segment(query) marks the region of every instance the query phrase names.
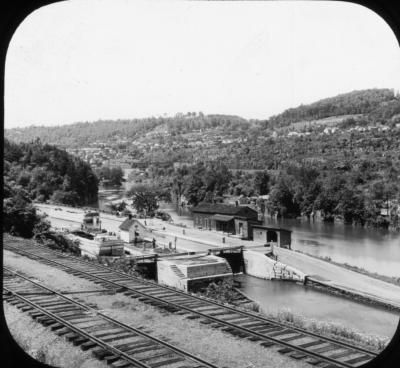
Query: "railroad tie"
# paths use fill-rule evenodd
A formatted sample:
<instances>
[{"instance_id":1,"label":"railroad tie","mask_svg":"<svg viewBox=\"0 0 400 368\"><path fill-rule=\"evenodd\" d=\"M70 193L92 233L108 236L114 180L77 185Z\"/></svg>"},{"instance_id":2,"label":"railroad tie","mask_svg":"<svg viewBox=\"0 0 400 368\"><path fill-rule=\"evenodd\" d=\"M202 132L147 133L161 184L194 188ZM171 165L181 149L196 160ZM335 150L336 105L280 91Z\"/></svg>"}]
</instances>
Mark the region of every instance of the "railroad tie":
<instances>
[{"instance_id":1,"label":"railroad tie","mask_svg":"<svg viewBox=\"0 0 400 368\"><path fill-rule=\"evenodd\" d=\"M326 342L327 341L321 340L316 340L312 341L308 343L305 343L298 346L301 348L306 348L317 345L320 345Z\"/></svg>"},{"instance_id":2,"label":"railroad tie","mask_svg":"<svg viewBox=\"0 0 400 368\"><path fill-rule=\"evenodd\" d=\"M70 342L72 342L77 339L81 337L82 336L77 333L73 332L70 333L65 335L66 340Z\"/></svg>"},{"instance_id":3,"label":"railroad tie","mask_svg":"<svg viewBox=\"0 0 400 368\"><path fill-rule=\"evenodd\" d=\"M310 358L306 360L306 362L312 365L318 365L319 363L323 363L321 362L323 361L317 358L311 357Z\"/></svg>"},{"instance_id":4,"label":"railroad tie","mask_svg":"<svg viewBox=\"0 0 400 368\"><path fill-rule=\"evenodd\" d=\"M293 349L288 347L283 347L285 348L278 349L278 352L282 354L285 354L290 353L295 351Z\"/></svg>"},{"instance_id":5,"label":"railroad tie","mask_svg":"<svg viewBox=\"0 0 400 368\"><path fill-rule=\"evenodd\" d=\"M53 325L49 328L53 331L55 331L60 329L64 327L64 325L60 323L58 323Z\"/></svg>"},{"instance_id":6,"label":"railroad tie","mask_svg":"<svg viewBox=\"0 0 400 368\"><path fill-rule=\"evenodd\" d=\"M271 346L275 345L275 343L268 341L264 341L266 342L262 342L260 345L264 347L271 347Z\"/></svg>"},{"instance_id":7,"label":"railroad tie","mask_svg":"<svg viewBox=\"0 0 400 368\"><path fill-rule=\"evenodd\" d=\"M53 319L47 319L49 320L45 320L41 323L46 327L53 325L57 323L57 321Z\"/></svg>"},{"instance_id":8,"label":"railroad tie","mask_svg":"<svg viewBox=\"0 0 400 368\"><path fill-rule=\"evenodd\" d=\"M289 355L289 356L297 360L301 359L307 356L306 354L299 352L295 352Z\"/></svg>"},{"instance_id":9,"label":"railroad tie","mask_svg":"<svg viewBox=\"0 0 400 368\"><path fill-rule=\"evenodd\" d=\"M164 352L151 356L141 359L141 362L146 362L153 359L157 359L163 357L170 356L174 356L174 352L173 354L171 351L168 351ZM178 368L183 368L182 366ZM191 366L190 368L192 368Z\"/></svg>"},{"instance_id":10,"label":"railroad tie","mask_svg":"<svg viewBox=\"0 0 400 368\"><path fill-rule=\"evenodd\" d=\"M136 336L129 332L126 333L118 336L114 336L109 338L102 339L102 341L107 342L115 341L124 339L129 337L133 337Z\"/></svg>"},{"instance_id":11,"label":"railroad tie","mask_svg":"<svg viewBox=\"0 0 400 368\"><path fill-rule=\"evenodd\" d=\"M368 359L369 361L371 358L371 356L366 354L363 355L359 357L353 358L349 360L344 361L344 363L349 364L355 364L364 361Z\"/></svg>"},{"instance_id":12,"label":"railroad tie","mask_svg":"<svg viewBox=\"0 0 400 368\"><path fill-rule=\"evenodd\" d=\"M163 361L156 363L152 363L150 364L152 368L155 368L164 366L168 365L181 361L185 360L184 358L180 357L176 357L168 360Z\"/></svg>"},{"instance_id":13,"label":"railroad tie","mask_svg":"<svg viewBox=\"0 0 400 368\"><path fill-rule=\"evenodd\" d=\"M67 328L69 327L65 327L61 329L56 332L58 334L56 335L63 336L71 332L71 329Z\"/></svg>"},{"instance_id":14,"label":"railroad tie","mask_svg":"<svg viewBox=\"0 0 400 368\"><path fill-rule=\"evenodd\" d=\"M87 338L82 336L78 338L74 340L73 339L73 344L74 346L78 346L82 344L91 341Z\"/></svg>"},{"instance_id":15,"label":"railroad tie","mask_svg":"<svg viewBox=\"0 0 400 368\"><path fill-rule=\"evenodd\" d=\"M90 341L86 342L80 345L80 348L84 351L91 349L98 346L98 344L94 342Z\"/></svg>"},{"instance_id":16,"label":"railroad tie","mask_svg":"<svg viewBox=\"0 0 400 368\"><path fill-rule=\"evenodd\" d=\"M92 355L99 359L99 360L103 360L106 356L113 356L114 354L107 350L102 347L98 347L97 349L92 350Z\"/></svg>"},{"instance_id":17,"label":"railroad tie","mask_svg":"<svg viewBox=\"0 0 400 368\"><path fill-rule=\"evenodd\" d=\"M104 357L104 361L108 362L106 363L109 364L110 364L119 360L120 360L120 357L115 355L112 355Z\"/></svg>"},{"instance_id":18,"label":"railroad tie","mask_svg":"<svg viewBox=\"0 0 400 368\"><path fill-rule=\"evenodd\" d=\"M114 368L125 368L131 366L133 364L125 360L121 359L114 362L110 363L110 366Z\"/></svg>"}]
</instances>

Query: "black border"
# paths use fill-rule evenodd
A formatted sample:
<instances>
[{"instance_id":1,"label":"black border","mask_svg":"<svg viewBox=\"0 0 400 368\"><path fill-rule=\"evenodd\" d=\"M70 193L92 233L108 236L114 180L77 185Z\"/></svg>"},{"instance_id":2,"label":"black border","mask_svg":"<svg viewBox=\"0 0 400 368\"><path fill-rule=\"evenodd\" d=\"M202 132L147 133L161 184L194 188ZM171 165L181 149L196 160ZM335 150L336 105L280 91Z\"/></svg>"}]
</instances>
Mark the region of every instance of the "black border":
<instances>
[{"instance_id":1,"label":"black border","mask_svg":"<svg viewBox=\"0 0 400 368\"><path fill-rule=\"evenodd\" d=\"M5 60L9 43L15 31L25 18L35 10L47 5L66 0L4 0L0 2L0 72L2 79L0 86L0 92L3 97L3 102L0 108L1 127L4 132L4 82ZM0 362L3 367L24 367L28 366L37 367L50 367L41 363L32 358L15 342L10 333L6 324L3 311L3 305L1 302L0 325L1 323L0 342ZM400 45L400 3L395 0L344 0L340 1L358 4L366 7L373 11L383 18L393 31ZM372 361L362 366L366 368L384 367L385 368L396 368L400 366L400 321L399 323L396 332L388 346L383 351L379 356ZM3 175L1 175L1 196L3 199ZM1 142L1 146L3 149L4 139L4 133ZM1 264L3 261L3 251L0 255ZM3 160L1 160L1 167L3 172Z\"/></svg>"}]
</instances>

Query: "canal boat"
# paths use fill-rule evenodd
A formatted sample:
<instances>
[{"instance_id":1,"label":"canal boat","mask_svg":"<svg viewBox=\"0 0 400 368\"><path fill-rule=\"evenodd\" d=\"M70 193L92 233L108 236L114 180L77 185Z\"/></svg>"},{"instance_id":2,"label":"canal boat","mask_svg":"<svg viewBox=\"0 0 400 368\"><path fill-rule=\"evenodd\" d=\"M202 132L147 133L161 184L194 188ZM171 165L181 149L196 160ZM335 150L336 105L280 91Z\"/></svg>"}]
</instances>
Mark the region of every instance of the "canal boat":
<instances>
[{"instance_id":1,"label":"canal boat","mask_svg":"<svg viewBox=\"0 0 400 368\"><path fill-rule=\"evenodd\" d=\"M124 245L123 241L116 236L105 233L95 234L90 233L80 230L75 230L66 235L68 238L78 245L81 251L81 256L86 255L92 258L99 256L113 256L115 257L124 255Z\"/></svg>"}]
</instances>

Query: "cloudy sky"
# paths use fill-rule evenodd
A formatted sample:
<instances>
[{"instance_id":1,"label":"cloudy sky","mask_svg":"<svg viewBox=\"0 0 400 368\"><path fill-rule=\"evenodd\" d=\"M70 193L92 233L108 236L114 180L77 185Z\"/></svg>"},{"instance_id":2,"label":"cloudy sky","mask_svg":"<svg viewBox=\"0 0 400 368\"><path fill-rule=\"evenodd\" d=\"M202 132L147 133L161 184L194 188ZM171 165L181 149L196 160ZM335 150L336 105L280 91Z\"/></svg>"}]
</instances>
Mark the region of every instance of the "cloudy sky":
<instances>
[{"instance_id":1,"label":"cloudy sky","mask_svg":"<svg viewBox=\"0 0 400 368\"><path fill-rule=\"evenodd\" d=\"M16 31L9 47L6 62L5 87L5 128L32 125L55 125L102 119L117 119L167 115L173 115L178 112L199 111L206 113L234 114L249 118L266 118L290 107L358 89L381 87L400 89L400 49L391 28L376 14L360 5L336 2L237 1L233 2L206 1L126 0L71 0L42 8L29 15Z\"/></svg>"}]
</instances>

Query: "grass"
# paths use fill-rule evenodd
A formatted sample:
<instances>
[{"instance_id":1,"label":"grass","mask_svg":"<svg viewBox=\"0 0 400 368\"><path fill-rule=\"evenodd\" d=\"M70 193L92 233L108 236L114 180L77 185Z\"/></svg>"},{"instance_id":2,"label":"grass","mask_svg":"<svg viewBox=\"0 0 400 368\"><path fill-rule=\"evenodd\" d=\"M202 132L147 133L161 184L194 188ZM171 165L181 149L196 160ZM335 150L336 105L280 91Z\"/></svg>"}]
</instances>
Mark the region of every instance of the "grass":
<instances>
[{"instance_id":1,"label":"grass","mask_svg":"<svg viewBox=\"0 0 400 368\"><path fill-rule=\"evenodd\" d=\"M289 309L284 309L280 310L275 313L269 313L262 311L260 307L254 307L254 309L269 318L271 318L279 322L288 323L295 327L301 328L314 333L320 334L324 336L341 340L345 342L360 345L364 347L378 352L384 349L390 341L391 338L363 333L348 327L340 323L321 321L304 317L304 316L295 313Z\"/></svg>"}]
</instances>

